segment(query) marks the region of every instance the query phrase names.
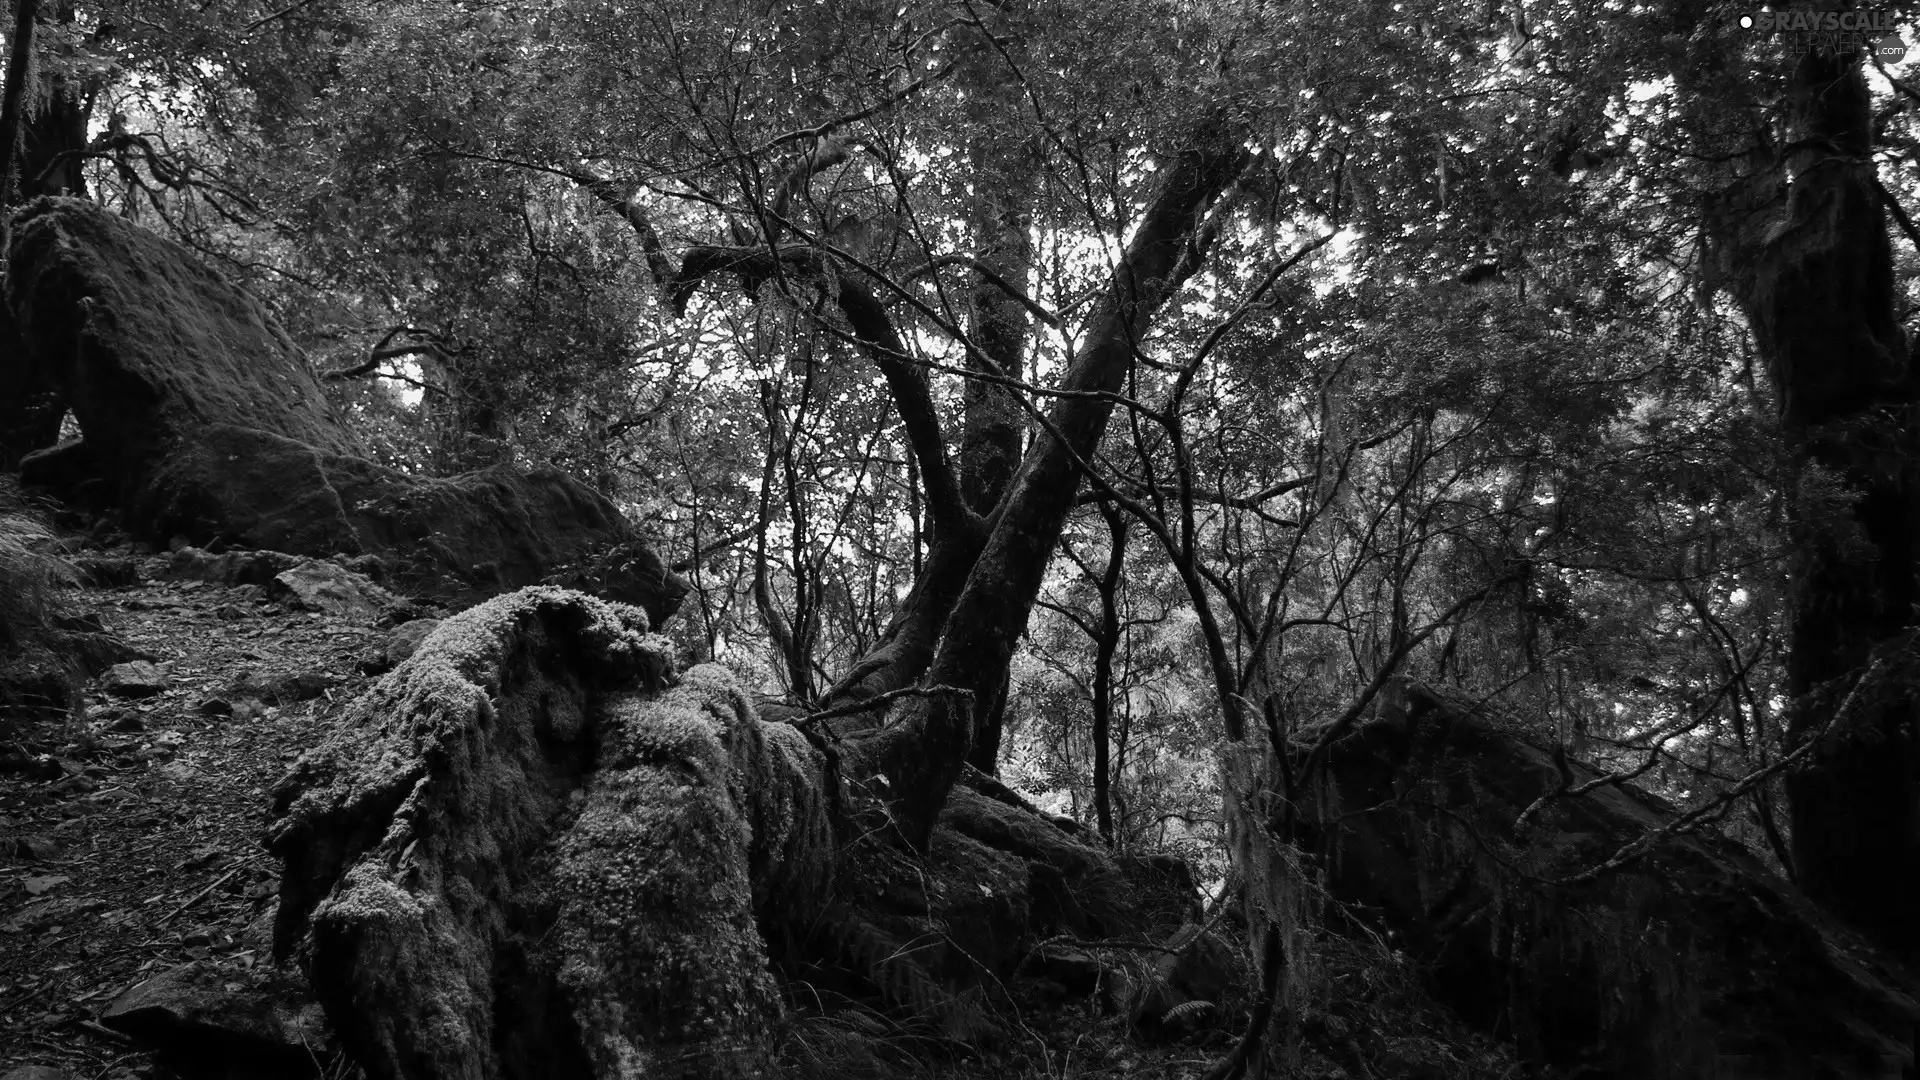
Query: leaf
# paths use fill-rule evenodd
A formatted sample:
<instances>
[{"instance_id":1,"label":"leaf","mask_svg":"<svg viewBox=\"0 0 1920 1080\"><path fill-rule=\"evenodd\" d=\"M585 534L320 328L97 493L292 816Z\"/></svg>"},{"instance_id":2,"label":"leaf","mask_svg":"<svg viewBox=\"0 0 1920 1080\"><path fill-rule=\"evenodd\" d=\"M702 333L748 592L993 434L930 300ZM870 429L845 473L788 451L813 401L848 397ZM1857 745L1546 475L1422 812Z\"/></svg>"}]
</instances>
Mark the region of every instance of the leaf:
<instances>
[{"instance_id":1,"label":"leaf","mask_svg":"<svg viewBox=\"0 0 1920 1080\"><path fill-rule=\"evenodd\" d=\"M30 895L39 896L59 885L72 880L69 876L64 875L31 876L24 880L24 887Z\"/></svg>"},{"instance_id":2,"label":"leaf","mask_svg":"<svg viewBox=\"0 0 1920 1080\"><path fill-rule=\"evenodd\" d=\"M1175 1006L1167 1011L1162 1018L1162 1023L1170 1023L1185 1016L1196 1014L1213 1007L1213 1003L1205 1000L1191 1000Z\"/></svg>"}]
</instances>

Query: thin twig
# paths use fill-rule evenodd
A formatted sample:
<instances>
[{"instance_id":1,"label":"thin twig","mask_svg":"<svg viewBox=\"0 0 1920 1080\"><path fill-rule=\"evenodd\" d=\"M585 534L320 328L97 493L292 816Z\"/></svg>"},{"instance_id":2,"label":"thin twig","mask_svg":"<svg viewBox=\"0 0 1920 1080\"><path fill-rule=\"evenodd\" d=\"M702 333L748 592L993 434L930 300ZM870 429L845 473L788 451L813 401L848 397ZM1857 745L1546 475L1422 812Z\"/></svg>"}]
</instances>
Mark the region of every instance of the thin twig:
<instances>
[{"instance_id":1,"label":"thin twig","mask_svg":"<svg viewBox=\"0 0 1920 1080\"><path fill-rule=\"evenodd\" d=\"M971 702L974 693L968 689L941 684L931 686L899 688L853 702L812 713L793 722L794 726L808 725L824 720L867 712L901 698L914 697L958 696Z\"/></svg>"},{"instance_id":2,"label":"thin twig","mask_svg":"<svg viewBox=\"0 0 1920 1080\"><path fill-rule=\"evenodd\" d=\"M203 899L229 880L245 869L247 865L243 864L234 868L165 916L154 925L164 925Z\"/></svg>"},{"instance_id":3,"label":"thin twig","mask_svg":"<svg viewBox=\"0 0 1920 1080\"><path fill-rule=\"evenodd\" d=\"M1883 664L1883 659L1875 659L1850 689L1845 699L1817 732L1789 754L1750 774L1714 799L1623 846L1608 860L1580 873L1548 882L1553 885L1571 885L1588 883L1645 855L1662 840L1691 829L1713 814L1719 812L1766 780L1809 755L1840 723L1856 704L1862 689L1870 683Z\"/></svg>"}]
</instances>

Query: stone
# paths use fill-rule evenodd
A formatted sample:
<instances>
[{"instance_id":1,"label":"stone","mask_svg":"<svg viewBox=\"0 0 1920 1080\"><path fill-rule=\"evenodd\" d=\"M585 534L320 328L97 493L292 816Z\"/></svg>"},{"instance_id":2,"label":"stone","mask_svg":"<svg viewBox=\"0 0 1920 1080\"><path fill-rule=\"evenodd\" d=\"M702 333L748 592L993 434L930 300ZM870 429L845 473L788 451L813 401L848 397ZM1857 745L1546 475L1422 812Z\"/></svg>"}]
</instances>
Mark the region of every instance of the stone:
<instances>
[{"instance_id":1,"label":"stone","mask_svg":"<svg viewBox=\"0 0 1920 1080\"><path fill-rule=\"evenodd\" d=\"M164 692L168 685L167 677L152 663L140 659L111 665L101 677L102 688L109 694L124 697L149 697Z\"/></svg>"},{"instance_id":2,"label":"stone","mask_svg":"<svg viewBox=\"0 0 1920 1080\"><path fill-rule=\"evenodd\" d=\"M289 982L259 982L236 991L228 989L227 976L208 963L196 962L173 968L124 992L99 1016L100 1023L154 1049L164 1065L186 1075L214 1073L233 1079L317 1075L321 1052L331 1039L320 1008Z\"/></svg>"},{"instance_id":3,"label":"stone","mask_svg":"<svg viewBox=\"0 0 1920 1080\"><path fill-rule=\"evenodd\" d=\"M1058 983L1070 996L1081 997L1093 994L1100 984L1105 969L1099 961L1089 954L1080 950L1056 947L1041 949L1032 954L1022 966L1022 972Z\"/></svg>"},{"instance_id":4,"label":"stone","mask_svg":"<svg viewBox=\"0 0 1920 1080\"><path fill-rule=\"evenodd\" d=\"M389 668L397 666L413 655L425 638L442 623L439 619L416 619L396 627L388 636L384 646L384 658Z\"/></svg>"},{"instance_id":5,"label":"stone","mask_svg":"<svg viewBox=\"0 0 1920 1080\"><path fill-rule=\"evenodd\" d=\"M1735 1075L1747 1080L1896 1076L1913 1067L1913 1035L1920 1022L1920 977L1881 953L1737 844L1708 829L1669 836L1642 857L1589 881L1549 882L1571 878L1675 820L1675 807L1629 783L1603 785L1582 796L1551 800L1516 832L1521 813L1562 782L1553 752L1530 735L1539 725L1404 679L1389 686L1370 716L1329 746L1325 770L1298 802L1308 818L1304 841L1323 856L1329 893L1347 905L1374 912L1427 977L1426 991L1475 1028L1508 1033L1531 1068L1653 1080ZM1601 775L1588 765L1569 761L1574 785Z\"/></svg>"},{"instance_id":6,"label":"stone","mask_svg":"<svg viewBox=\"0 0 1920 1080\"><path fill-rule=\"evenodd\" d=\"M1177 935L1174 940L1187 939L1176 954L1162 957L1166 981L1179 990L1190 1000L1201 1000L1224 1004L1242 994L1247 984L1239 951L1217 933L1190 926Z\"/></svg>"},{"instance_id":7,"label":"stone","mask_svg":"<svg viewBox=\"0 0 1920 1080\"><path fill-rule=\"evenodd\" d=\"M0 732L6 731L6 723L31 717L43 718L59 715L81 715L84 711L81 682L71 658L61 656L39 643L28 643L27 647L0 654Z\"/></svg>"},{"instance_id":8,"label":"stone","mask_svg":"<svg viewBox=\"0 0 1920 1080\"><path fill-rule=\"evenodd\" d=\"M1131 935L1162 935L1191 918L1200 898L1189 871L1173 872L1160 863L1117 860L1039 814L965 786L955 786L940 816L941 824L997 850L1012 852L1029 860L1029 895L1037 930L1062 930L1084 937Z\"/></svg>"},{"instance_id":9,"label":"stone","mask_svg":"<svg viewBox=\"0 0 1920 1080\"><path fill-rule=\"evenodd\" d=\"M68 1070L50 1065L30 1064L17 1067L0 1076L0 1080L77 1080L77 1076Z\"/></svg>"},{"instance_id":10,"label":"stone","mask_svg":"<svg viewBox=\"0 0 1920 1080\"><path fill-rule=\"evenodd\" d=\"M279 574L302 564L302 557L275 551L240 550L214 554L198 547L186 546L173 552L168 561L166 577L171 580L194 580L229 586L247 585L266 586Z\"/></svg>"},{"instance_id":11,"label":"stone","mask_svg":"<svg viewBox=\"0 0 1920 1080\"><path fill-rule=\"evenodd\" d=\"M54 837L43 834L26 834L17 837L13 842L13 853L19 856L37 861L50 861L57 856L59 849L58 841Z\"/></svg>"},{"instance_id":12,"label":"stone","mask_svg":"<svg viewBox=\"0 0 1920 1080\"><path fill-rule=\"evenodd\" d=\"M53 388L55 407L71 409L84 437L51 447L41 422L22 418L20 452L22 479L86 509L119 511L128 531L149 545L173 540L311 556L381 557L393 586L461 606L565 573L606 596L639 605L656 624L674 612L688 588L638 538L610 500L559 470L500 465L448 478L416 477L376 464L329 403L308 363L263 305L203 265L191 252L84 200L44 198L31 202L15 218L5 298L24 347L0 368L0 382Z\"/></svg>"},{"instance_id":13,"label":"stone","mask_svg":"<svg viewBox=\"0 0 1920 1080\"><path fill-rule=\"evenodd\" d=\"M138 561L122 556L87 554L73 557L69 560L87 584L97 588L116 588L132 586L140 583L141 577Z\"/></svg>"},{"instance_id":14,"label":"stone","mask_svg":"<svg viewBox=\"0 0 1920 1080\"><path fill-rule=\"evenodd\" d=\"M1143 970L1133 997L1128 1003L1136 1029L1150 1038L1168 1038L1181 1036L1216 1017L1233 1013L1245 996L1250 980L1245 976L1238 951L1221 936L1196 924L1187 924L1171 935Z\"/></svg>"},{"instance_id":15,"label":"stone","mask_svg":"<svg viewBox=\"0 0 1920 1080\"><path fill-rule=\"evenodd\" d=\"M155 660L154 656L112 633L79 632L61 631L50 635L50 645L72 659L88 675L98 675L122 663Z\"/></svg>"},{"instance_id":16,"label":"stone","mask_svg":"<svg viewBox=\"0 0 1920 1080\"><path fill-rule=\"evenodd\" d=\"M1028 870L1024 859L985 844L951 828L936 828L932 834L927 862L935 885L928 898L931 916L945 929L946 937L933 950L939 957L928 964L936 973L962 981L982 967L997 976L1010 975L1031 945Z\"/></svg>"},{"instance_id":17,"label":"stone","mask_svg":"<svg viewBox=\"0 0 1920 1080\"><path fill-rule=\"evenodd\" d=\"M70 438L29 451L19 459L19 479L23 486L51 494L83 513L104 514L116 507L116 492L110 487L106 466L93 447L82 438Z\"/></svg>"},{"instance_id":18,"label":"stone","mask_svg":"<svg viewBox=\"0 0 1920 1080\"><path fill-rule=\"evenodd\" d=\"M373 622L396 601L391 595L365 577L330 562L319 560L308 560L275 576L268 592L288 597L295 606L358 622Z\"/></svg>"},{"instance_id":19,"label":"stone","mask_svg":"<svg viewBox=\"0 0 1920 1080\"><path fill-rule=\"evenodd\" d=\"M48 381L44 368L31 362L10 309L0 303L0 472L13 471L26 454L36 449L52 445L58 438L64 409L57 388Z\"/></svg>"},{"instance_id":20,"label":"stone","mask_svg":"<svg viewBox=\"0 0 1920 1080\"><path fill-rule=\"evenodd\" d=\"M283 705L319 698L338 682L335 678L325 673L316 671L264 671L249 669L237 676L232 683L233 695ZM240 702L227 701L236 720L247 720L251 714Z\"/></svg>"},{"instance_id":21,"label":"stone","mask_svg":"<svg viewBox=\"0 0 1920 1080\"><path fill-rule=\"evenodd\" d=\"M200 714L206 716L218 716L231 717L235 711L231 702L221 698L209 698L202 701L197 708Z\"/></svg>"}]
</instances>

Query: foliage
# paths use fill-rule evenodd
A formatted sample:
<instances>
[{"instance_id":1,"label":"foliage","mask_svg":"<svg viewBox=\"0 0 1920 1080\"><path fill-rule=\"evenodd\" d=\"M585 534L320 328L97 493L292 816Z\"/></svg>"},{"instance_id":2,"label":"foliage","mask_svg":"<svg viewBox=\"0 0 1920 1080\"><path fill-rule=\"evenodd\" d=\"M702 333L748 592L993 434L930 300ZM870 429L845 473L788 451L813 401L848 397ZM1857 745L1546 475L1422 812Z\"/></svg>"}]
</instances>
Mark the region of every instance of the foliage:
<instances>
[{"instance_id":1,"label":"foliage","mask_svg":"<svg viewBox=\"0 0 1920 1080\"><path fill-rule=\"evenodd\" d=\"M61 604L61 588L78 583L73 566L50 549L55 534L22 496L16 480L0 476L0 647L22 652L45 637Z\"/></svg>"},{"instance_id":2,"label":"foliage","mask_svg":"<svg viewBox=\"0 0 1920 1080\"><path fill-rule=\"evenodd\" d=\"M622 502L695 586L681 643L737 665L759 689L815 704L893 636L938 541L928 484L902 406L837 302L855 287L879 297L958 457L972 434L969 382L1011 389L1025 441L1083 346L1108 269L1196 117L1229 117L1259 154L1209 223L1206 263L1145 335L1012 667L1005 766L1011 779L1093 821L1102 508L1124 505L1136 537L1118 587L1107 750L1118 846L1214 836L1216 744L1231 734L1288 746L1363 708L1384 676L1406 672L1523 708L1548 740L1688 800L1709 797L1784 752L1782 663L1790 451L1701 208L1772 162L1783 132L1784 42L1739 30L1737 4L1248 3L1135 5L1124 15L1074 0L1005 5L561 0L529 7L340 1L177 10L119 0L76 6L45 63L100 93L90 179L103 200L209 252L272 301L325 371L366 370L329 384L389 464L430 473L506 459L562 463ZM1899 72L1877 85L1881 173L1896 205L1913 205L1915 91ZM1017 261L1017 378L985 378L981 262ZM719 273L676 296L658 265L717 248L809 251L822 272ZM1789 839L1763 785L1727 828L1772 858ZM1909 234L1895 265L1910 322L1919 277Z\"/></svg>"}]
</instances>

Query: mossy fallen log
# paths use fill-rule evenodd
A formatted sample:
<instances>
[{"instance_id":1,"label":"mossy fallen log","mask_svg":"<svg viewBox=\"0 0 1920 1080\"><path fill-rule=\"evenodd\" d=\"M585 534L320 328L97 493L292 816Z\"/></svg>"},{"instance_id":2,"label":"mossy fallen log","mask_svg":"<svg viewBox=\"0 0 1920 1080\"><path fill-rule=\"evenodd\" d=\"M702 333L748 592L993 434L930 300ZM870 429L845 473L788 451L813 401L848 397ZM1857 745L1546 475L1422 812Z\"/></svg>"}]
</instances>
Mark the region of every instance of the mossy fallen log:
<instances>
[{"instance_id":1,"label":"mossy fallen log","mask_svg":"<svg viewBox=\"0 0 1920 1080\"><path fill-rule=\"evenodd\" d=\"M832 865L816 758L797 733L764 732L723 668L696 667L672 684L668 642L648 634L643 613L555 588L532 588L495 599L448 620L351 710L344 724L278 786L271 849L285 861L277 948L302 951L315 992L353 1056L375 1077L553 1076L555 1069L605 1076L751 1076L763 1071L775 1001L753 903L777 892L784 909L802 911Z\"/></svg>"},{"instance_id":2,"label":"mossy fallen log","mask_svg":"<svg viewBox=\"0 0 1920 1080\"><path fill-rule=\"evenodd\" d=\"M837 969L843 987L968 1039L991 1032L981 991L1011 976L1041 934L1160 934L1192 912L1192 879L1155 863L1121 863L1027 811L959 790L924 856L888 839L878 800L853 798L834 810L822 752L794 725L762 722L727 670L710 664L675 673L666 640L650 634L643 611L540 586L497 598L442 622L410 657L337 718L335 730L276 786L270 849L284 861L276 951L299 958L344 1047L375 1077L752 1077L770 1070L781 980L772 963Z\"/></svg>"}]
</instances>

